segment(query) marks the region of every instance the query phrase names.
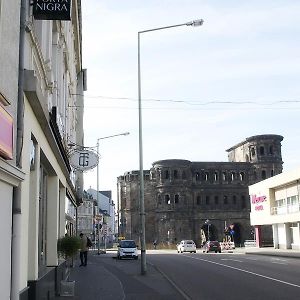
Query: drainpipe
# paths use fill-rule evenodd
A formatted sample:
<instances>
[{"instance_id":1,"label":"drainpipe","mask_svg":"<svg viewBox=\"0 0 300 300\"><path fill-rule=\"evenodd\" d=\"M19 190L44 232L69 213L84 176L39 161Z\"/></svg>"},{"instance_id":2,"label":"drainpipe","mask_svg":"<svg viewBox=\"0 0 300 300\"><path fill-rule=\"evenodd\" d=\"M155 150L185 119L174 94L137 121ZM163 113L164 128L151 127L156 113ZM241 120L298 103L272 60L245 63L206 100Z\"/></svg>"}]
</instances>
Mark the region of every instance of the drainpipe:
<instances>
[{"instance_id":1,"label":"drainpipe","mask_svg":"<svg viewBox=\"0 0 300 300\"><path fill-rule=\"evenodd\" d=\"M14 188L13 194L12 215L12 230L11 253L11 300L15 300L19 299L20 287L21 267L21 188L20 185ZM21 0L20 13L20 25L19 48L19 63L18 86L17 113L16 160L16 166L22 169L22 160L21 162L22 155L23 141L24 119L24 100L23 96L24 78L24 56L25 34L26 10L27 0Z\"/></svg>"}]
</instances>

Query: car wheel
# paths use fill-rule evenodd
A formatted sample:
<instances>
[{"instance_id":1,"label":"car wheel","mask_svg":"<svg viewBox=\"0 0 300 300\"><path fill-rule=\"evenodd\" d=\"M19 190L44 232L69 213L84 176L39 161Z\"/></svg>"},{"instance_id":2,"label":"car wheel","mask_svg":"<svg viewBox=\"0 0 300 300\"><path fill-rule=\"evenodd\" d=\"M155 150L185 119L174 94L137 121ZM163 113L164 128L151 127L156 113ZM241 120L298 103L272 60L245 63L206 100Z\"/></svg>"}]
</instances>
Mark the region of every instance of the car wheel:
<instances>
[{"instance_id":1,"label":"car wheel","mask_svg":"<svg viewBox=\"0 0 300 300\"><path fill-rule=\"evenodd\" d=\"M221 250L219 250L219 253L221 253Z\"/></svg>"},{"instance_id":2,"label":"car wheel","mask_svg":"<svg viewBox=\"0 0 300 300\"><path fill-rule=\"evenodd\" d=\"M209 250L207 250L206 253L209 253Z\"/></svg>"},{"instance_id":3,"label":"car wheel","mask_svg":"<svg viewBox=\"0 0 300 300\"><path fill-rule=\"evenodd\" d=\"M217 250L214 252L217 253Z\"/></svg>"}]
</instances>

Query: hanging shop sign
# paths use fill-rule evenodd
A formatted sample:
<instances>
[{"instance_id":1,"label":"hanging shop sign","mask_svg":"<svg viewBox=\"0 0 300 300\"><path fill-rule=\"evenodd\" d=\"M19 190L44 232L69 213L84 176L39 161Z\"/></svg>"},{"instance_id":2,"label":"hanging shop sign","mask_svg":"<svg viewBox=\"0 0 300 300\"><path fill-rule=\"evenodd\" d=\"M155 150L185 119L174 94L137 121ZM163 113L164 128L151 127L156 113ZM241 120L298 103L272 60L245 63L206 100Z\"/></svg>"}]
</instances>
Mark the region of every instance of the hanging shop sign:
<instances>
[{"instance_id":1,"label":"hanging shop sign","mask_svg":"<svg viewBox=\"0 0 300 300\"><path fill-rule=\"evenodd\" d=\"M13 119L11 115L0 105L0 156L4 157L6 159L12 159L13 157Z\"/></svg>"},{"instance_id":2,"label":"hanging shop sign","mask_svg":"<svg viewBox=\"0 0 300 300\"><path fill-rule=\"evenodd\" d=\"M69 21L71 20L71 16L72 0L33 0L33 15L35 19L42 20L64 20Z\"/></svg>"},{"instance_id":3,"label":"hanging shop sign","mask_svg":"<svg viewBox=\"0 0 300 300\"><path fill-rule=\"evenodd\" d=\"M85 171L95 168L98 164L99 160L99 156L93 151L89 150L85 150L75 149L70 154L70 158L69 158L71 166L76 170Z\"/></svg>"}]
</instances>

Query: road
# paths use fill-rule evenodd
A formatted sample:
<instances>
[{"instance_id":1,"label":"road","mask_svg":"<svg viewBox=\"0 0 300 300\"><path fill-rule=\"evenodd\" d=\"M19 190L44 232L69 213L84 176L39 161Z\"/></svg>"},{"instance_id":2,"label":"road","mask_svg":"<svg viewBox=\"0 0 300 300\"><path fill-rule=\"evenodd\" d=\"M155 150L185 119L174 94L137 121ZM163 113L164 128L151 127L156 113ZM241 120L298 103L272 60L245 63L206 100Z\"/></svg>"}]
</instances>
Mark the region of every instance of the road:
<instances>
[{"instance_id":1,"label":"road","mask_svg":"<svg viewBox=\"0 0 300 300\"><path fill-rule=\"evenodd\" d=\"M203 254L198 249L198 253L194 254L187 253L183 254L172 253L169 251L149 251L147 254L147 262L157 266L184 294L186 299L208 300L221 299L230 299L228 300L243 299L268 300L299 299L300 291L300 259L241 254L217 254L213 253Z\"/></svg>"}]
</instances>

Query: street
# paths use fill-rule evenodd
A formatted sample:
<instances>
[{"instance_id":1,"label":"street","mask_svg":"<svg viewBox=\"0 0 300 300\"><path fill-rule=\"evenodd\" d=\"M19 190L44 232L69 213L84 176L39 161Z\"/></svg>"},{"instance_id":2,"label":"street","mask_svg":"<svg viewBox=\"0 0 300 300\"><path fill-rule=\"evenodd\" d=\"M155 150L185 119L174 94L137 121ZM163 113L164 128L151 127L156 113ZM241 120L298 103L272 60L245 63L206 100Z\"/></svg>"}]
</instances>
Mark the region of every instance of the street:
<instances>
[{"instance_id":1,"label":"street","mask_svg":"<svg viewBox=\"0 0 300 300\"><path fill-rule=\"evenodd\" d=\"M167 253L158 255L152 254L147 255L148 261L154 264L174 282L186 295L188 299L228 299L232 300L239 299L298 299L300 290L300 263L299 259L241 254L214 254L216 253L203 254L198 250L198 254L173 254Z\"/></svg>"},{"instance_id":2,"label":"street","mask_svg":"<svg viewBox=\"0 0 300 300\"><path fill-rule=\"evenodd\" d=\"M286 299L298 299L300 290L300 262L299 258L278 257L263 255L232 253L203 253L198 249L196 254L185 253L179 254L174 250L147 250L147 275L143 276L140 274L141 268L141 260L116 260L116 251L109 251L105 254L98 255L94 252L89 254L89 260L87 268L81 268L76 265L71 279L76 281L75 299L101 299L115 299L163 299L190 299L201 300L228 299L232 300L239 299L265 299L279 300Z\"/></svg>"}]
</instances>

